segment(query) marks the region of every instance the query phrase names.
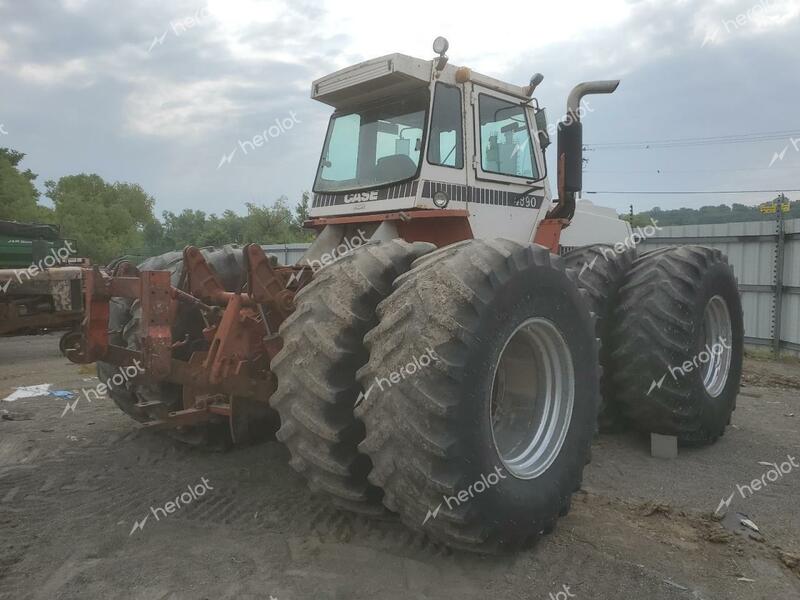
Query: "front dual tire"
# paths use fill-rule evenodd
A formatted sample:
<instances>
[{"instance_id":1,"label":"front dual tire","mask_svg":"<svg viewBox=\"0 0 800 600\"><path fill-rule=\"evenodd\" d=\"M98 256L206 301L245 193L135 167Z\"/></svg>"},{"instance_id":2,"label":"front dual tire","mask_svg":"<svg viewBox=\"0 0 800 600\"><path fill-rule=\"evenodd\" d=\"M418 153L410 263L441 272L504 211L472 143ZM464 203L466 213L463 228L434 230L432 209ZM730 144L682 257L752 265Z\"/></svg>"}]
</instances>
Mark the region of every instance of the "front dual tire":
<instances>
[{"instance_id":1,"label":"front dual tire","mask_svg":"<svg viewBox=\"0 0 800 600\"><path fill-rule=\"evenodd\" d=\"M510 551L552 529L557 518L568 511L571 494L579 488L595 425L599 401L599 372L594 320L586 294L578 289L572 272L545 248L502 240L470 240L431 252L432 246L395 241L365 246L322 270L296 298L297 311L281 326L284 348L271 364L280 384L270 403L281 414L282 426L277 437L290 448L292 465L307 477L312 489L325 493L341 508L370 515L398 512L404 523L447 545L480 552Z\"/></svg>"},{"instance_id":2,"label":"front dual tire","mask_svg":"<svg viewBox=\"0 0 800 600\"><path fill-rule=\"evenodd\" d=\"M353 409L361 391L355 377L356 371L367 362L368 354L363 345L363 336L377 324L376 305L391 293L393 280L409 269L413 261L435 248L431 244L406 242L400 239L384 243L369 243L347 254L318 272L310 283L302 288L295 298L296 311L281 324L282 349L270 364L278 380L278 386L269 403L280 414L281 424L276 437L290 449L290 465L305 477L312 491L325 495L338 507L356 513L379 516L386 512L380 501L384 491L368 482L367 476L372 466L368 457L358 451L357 446L364 438L364 424L353 416Z\"/></svg>"},{"instance_id":3,"label":"front dual tire","mask_svg":"<svg viewBox=\"0 0 800 600\"><path fill-rule=\"evenodd\" d=\"M545 248L502 240L470 240L435 252L417 261L411 271L395 281L395 291L377 307L381 322L364 338L371 357L357 375L363 389L373 390L354 412L366 425L366 437L359 447L373 462L369 480L384 491L383 504L399 514L405 524L451 546L479 552L511 551L551 530L560 514L567 513L572 493L579 489L595 426L599 404L599 371L595 324L586 294L577 288L574 274ZM373 386L378 379L399 371L431 347L438 358L429 367L380 390Z\"/></svg>"}]
</instances>

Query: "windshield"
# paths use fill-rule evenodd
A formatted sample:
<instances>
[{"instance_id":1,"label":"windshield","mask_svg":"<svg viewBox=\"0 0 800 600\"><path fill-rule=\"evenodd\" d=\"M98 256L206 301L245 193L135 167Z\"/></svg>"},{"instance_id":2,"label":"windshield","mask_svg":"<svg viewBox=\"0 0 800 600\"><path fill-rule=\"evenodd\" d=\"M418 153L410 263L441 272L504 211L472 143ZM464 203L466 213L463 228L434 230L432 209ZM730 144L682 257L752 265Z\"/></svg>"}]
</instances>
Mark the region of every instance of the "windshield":
<instances>
[{"instance_id":1,"label":"windshield","mask_svg":"<svg viewBox=\"0 0 800 600\"><path fill-rule=\"evenodd\" d=\"M428 103L428 94L426 90L389 103L375 104L348 113L336 114L331 119L314 188L318 192L331 192L373 187L396 182L412 177L416 174L420 163L423 133Z\"/></svg>"}]
</instances>

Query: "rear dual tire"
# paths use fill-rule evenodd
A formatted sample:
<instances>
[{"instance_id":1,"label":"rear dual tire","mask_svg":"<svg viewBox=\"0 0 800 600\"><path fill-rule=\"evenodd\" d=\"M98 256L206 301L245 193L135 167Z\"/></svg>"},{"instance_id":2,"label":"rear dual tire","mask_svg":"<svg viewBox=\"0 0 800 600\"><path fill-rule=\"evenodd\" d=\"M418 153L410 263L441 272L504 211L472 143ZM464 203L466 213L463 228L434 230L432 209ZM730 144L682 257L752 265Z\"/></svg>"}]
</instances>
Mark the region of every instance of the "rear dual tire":
<instances>
[{"instance_id":1,"label":"rear dual tire","mask_svg":"<svg viewBox=\"0 0 800 600\"><path fill-rule=\"evenodd\" d=\"M684 444L708 444L717 440L730 422L735 406L741 378L744 334L742 305L733 271L719 250L698 246L681 246L660 249L644 255L633 264L619 292L619 302L614 314L615 324L611 337L612 384L619 407L636 428L644 432L675 436Z\"/></svg>"}]
</instances>

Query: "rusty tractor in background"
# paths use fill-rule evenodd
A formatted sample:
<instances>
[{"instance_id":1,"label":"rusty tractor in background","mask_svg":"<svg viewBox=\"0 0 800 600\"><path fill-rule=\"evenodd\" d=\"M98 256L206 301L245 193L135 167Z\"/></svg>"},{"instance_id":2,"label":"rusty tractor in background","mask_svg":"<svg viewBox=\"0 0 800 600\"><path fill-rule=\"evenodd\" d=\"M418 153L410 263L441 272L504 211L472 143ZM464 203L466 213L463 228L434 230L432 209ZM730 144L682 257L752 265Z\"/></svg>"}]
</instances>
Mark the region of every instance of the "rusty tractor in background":
<instances>
[{"instance_id":1,"label":"rusty tractor in background","mask_svg":"<svg viewBox=\"0 0 800 600\"><path fill-rule=\"evenodd\" d=\"M48 330L78 329L81 321L83 308L81 282L81 266L89 262L76 257L77 248L74 240L62 239L57 226L0 221L0 336L32 334Z\"/></svg>"}]
</instances>

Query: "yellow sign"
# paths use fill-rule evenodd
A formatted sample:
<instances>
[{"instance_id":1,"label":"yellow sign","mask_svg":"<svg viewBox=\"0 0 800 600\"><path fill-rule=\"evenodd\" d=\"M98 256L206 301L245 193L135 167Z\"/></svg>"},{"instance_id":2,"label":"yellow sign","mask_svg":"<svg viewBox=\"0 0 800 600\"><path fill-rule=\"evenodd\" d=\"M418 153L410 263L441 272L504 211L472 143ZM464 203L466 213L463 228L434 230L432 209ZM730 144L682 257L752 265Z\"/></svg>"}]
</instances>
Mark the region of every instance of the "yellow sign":
<instances>
[{"instance_id":1,"label":"yellow sign","mask_svg":"<svg viewBox=\"0 0 800 600\"><path fill-rule=\"evenodd\" d=\"M775 204L765 204L760 206L760 211L764 214L776 214L779 206L782 213L787 213L791 210L790 203L783 203L779 205Z\"/></svg>"}]
</instances>

